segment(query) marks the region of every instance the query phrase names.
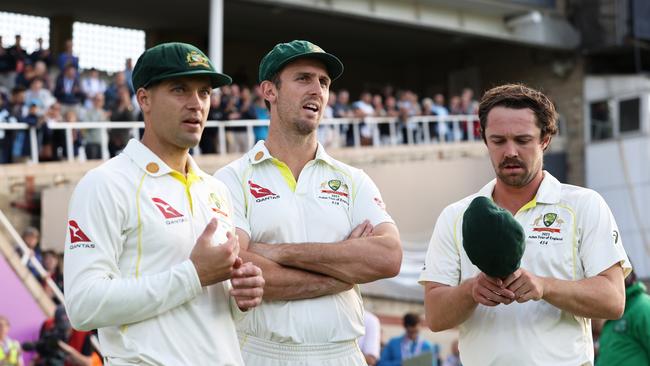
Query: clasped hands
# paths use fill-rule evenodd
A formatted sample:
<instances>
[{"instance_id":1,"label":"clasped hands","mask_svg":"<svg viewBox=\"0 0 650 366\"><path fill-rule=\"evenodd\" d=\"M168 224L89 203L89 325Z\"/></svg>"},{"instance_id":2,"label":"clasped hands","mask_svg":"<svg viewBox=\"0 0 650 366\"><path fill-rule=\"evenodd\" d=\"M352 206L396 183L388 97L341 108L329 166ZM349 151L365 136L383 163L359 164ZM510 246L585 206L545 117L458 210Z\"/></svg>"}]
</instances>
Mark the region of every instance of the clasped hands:
<instances>
[{"instance_id":1,"label":"clasped hands","mask_svg":"<svg viewBox=\"0 0 650 366\"><path fill-rule=\"evenodd\" d=\"M250 262L244 263L239 256L239 244L237 236L230 232L226 233L227 241L218 245L213 245L212 238L217 229L218 223L216 219L212 219L197 240L190 257L195 267L202 286L207 286L230 279L232 286L230 293L239 308L244 311L256 306L261 303L265 281L262 276L262 270Z\"/></svg>"},{"instance_id":2,"label":"clasped hands","mask_svg":"<svg viewBox=\"0 0 650 366\"><path fill-rule=\"evenodd\" d=\"M471 292L473 298L475 302L483 305L492 307L501 304L507 305L515 301L519 303L523 303L532 300L536 301L542 299L544 295L545 281L543 277L539 277L521 267L504 279L491 277L482 272L472 279Z\"/></svg>"}]
</instances>

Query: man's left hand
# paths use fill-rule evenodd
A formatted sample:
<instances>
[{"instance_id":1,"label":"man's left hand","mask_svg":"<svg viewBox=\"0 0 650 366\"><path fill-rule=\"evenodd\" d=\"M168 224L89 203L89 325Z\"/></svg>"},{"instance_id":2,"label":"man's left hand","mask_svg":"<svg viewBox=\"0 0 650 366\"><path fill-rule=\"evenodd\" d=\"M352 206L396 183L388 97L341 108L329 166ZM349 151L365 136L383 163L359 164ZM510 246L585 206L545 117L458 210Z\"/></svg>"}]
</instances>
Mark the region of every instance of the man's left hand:
<instances>
[{"instance_id":1,"label":"man's left hand","mask_svg":"<svg viewBox=\"0 0 650 366\"><path fill-rule=\"evenodd\" d=\"M543 298L544 293L545 283L544 278L539 277L528 271L520 267L517 271L507 277L504 281L504 287L511 291L515 294L515 300L519 303L523 303L532 300L537 301Z\"/></svg>"},{"instance_id":2,"label":"man's left hand","mask_svg":"<svg viewBox=\"0 0 650 366\"><path fill-rule=\"evenodd\" d=\"M238 307L243 311L245 311L258 305L261 303L265 281L262 275L262 270L251 262L248 262L243 264L238 268L233 271L231 280L232 288L229 293L234 297Z\"/></svg>"}]
</instances>

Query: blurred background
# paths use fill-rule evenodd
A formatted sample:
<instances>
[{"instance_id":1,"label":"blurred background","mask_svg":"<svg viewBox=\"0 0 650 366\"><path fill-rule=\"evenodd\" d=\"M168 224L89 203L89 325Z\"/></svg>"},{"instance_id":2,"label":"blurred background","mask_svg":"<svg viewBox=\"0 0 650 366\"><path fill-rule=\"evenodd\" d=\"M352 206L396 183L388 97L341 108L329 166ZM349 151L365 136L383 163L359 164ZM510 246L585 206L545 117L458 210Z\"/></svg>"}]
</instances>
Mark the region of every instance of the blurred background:
<instances>
[{"instance_id":1,"label":"blurred background","mask_svg":"<svg viewBox=\"0 0 650 366\"><path fill-rule=\"evenodd\" d=\"M642 281L650 279L650 78L650 2L642 0L236 0L137 1L117 0L101 2L76 1L3 0L0 6L0 244L4 259L0 261L0 314L11 320L10 336L21 341L37 340L42 322L53 315L59 296L68 199L77 181L87 171L120 152L130 137L140 137L143 126L130 81L133 64L144 49L168 40L191 43L206 51L217 68L233 77L233 83L213 95L208 127L199 146L192 151L203 170L209 173L235 159L267 134L268 113L256 85L259 61L274 44L295 39L308 39L342 59L346 72L331 85L330 102L318 138L336 158L365 170L379 186L388 209L400 228L404 247L404 260L399 277L362 285L366 308L380 318L383 342L403 332L402 317L407 312L423 314L423 290L416 282L437 216L446 205L474 192L494 176L478 131L477 106L483 91L503 83L521 82L543 91L554 101L560 114L560 131L545 156L545 168L563 182L590 187L603 195L617 219L624 245ZM420 334L440 346L441 360L451 353L456 331L434 333L424 329Z\"/></svg>"}]
</instances>

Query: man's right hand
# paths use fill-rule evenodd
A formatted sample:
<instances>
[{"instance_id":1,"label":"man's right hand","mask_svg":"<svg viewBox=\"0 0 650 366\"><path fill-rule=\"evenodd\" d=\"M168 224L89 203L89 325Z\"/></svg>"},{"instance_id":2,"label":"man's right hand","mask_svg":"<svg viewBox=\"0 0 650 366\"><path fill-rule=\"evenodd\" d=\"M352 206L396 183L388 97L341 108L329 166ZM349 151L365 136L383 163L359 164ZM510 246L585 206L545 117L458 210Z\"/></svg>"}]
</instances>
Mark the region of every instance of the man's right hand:
<instances>
[{"instance_id":1,"label":"man's right hand","mask_svg":"<svg viewBox=\"0 0 650 366\"><path fill-rule=\"evenodd\" d=\"M233 270L241 266L242 260L238 257L239 251L239 244L236 236L230 232L227 233L227 241L219 245L213 245L212 240L213 236L217 229L218 223L214 217L208 224L198 239L190 255L190 259L194 265L200 280L202 286L208 286L231 278Z\"/></svg>"},{"instance_id":2,"label":"man's right hand","mask_svg":"<svg viewBox=\"0 0 650 366\"><path fill-rule=\"evenodd\" d=\"M500 279L491 277L481 272L481 273L472 279L471 294L475 302L484 305L493 307L499 304L510 304L515 298L515 294L511 291L504 287L504 282Z\"/></svg>"}]
</instances>

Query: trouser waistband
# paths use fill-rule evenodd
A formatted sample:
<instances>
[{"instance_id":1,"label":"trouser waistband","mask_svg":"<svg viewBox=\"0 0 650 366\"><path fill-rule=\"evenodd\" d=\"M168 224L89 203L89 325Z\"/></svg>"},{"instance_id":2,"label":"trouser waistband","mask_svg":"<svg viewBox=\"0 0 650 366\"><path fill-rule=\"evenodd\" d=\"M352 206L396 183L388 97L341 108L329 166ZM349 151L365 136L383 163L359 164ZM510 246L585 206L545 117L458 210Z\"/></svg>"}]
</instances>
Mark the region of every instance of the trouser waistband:
<instances>
[{"instance_id":1,"label":"trouser waistband","mask_svg":"<svg viewBox=\"0 0 650 366\"><path fill-rule=\"evenodd\" d=\"M262 339L257 337L246 334L239 334L240 345L243 352L249 353L280 360L290 360L297 361L309 359L310 360L318 360L333 359L352 355L360 352L357 342L353 340L338 342L326 343L294 344L280 343Z\"/></svg>"}]
</instances>

